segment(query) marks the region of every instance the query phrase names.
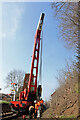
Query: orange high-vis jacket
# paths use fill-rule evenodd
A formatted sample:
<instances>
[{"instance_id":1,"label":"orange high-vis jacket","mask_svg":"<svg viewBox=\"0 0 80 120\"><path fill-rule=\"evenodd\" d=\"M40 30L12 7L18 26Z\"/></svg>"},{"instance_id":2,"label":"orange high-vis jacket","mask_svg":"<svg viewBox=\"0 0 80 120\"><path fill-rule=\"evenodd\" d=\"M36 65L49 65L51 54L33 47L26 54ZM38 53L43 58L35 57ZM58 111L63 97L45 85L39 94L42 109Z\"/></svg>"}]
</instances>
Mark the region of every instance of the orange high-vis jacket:
<instances>
[{"instance_id":1,"label":"orange high-vis jacket","mask_svg":"<svg viewBox=\"0 0 80 120\"><path fill-rule=\"evenodd\" d=\"M40 106L40 101L36 104L39 106Z\"/></svg>"},{"instance_id":2,"label":"orange high-vis jacket","mask_svg":"<svg viewBox=\"0 0 80 120\"><path fill-rule=\"evenodd\" d=\"M38 108L38 104L36 102L35 107L36 111Z\"/></svg>"},{"instance_id":3,"label":"orange high-vis jacket","mask_svg":"<svg viewBox=\"0 0 80 120\"><path fill-rule=\"evenodd\" d=\"M37 112L38 108L38 107L39 106L37 102L35 105L35 114Z\"/></svg>"},{"instance_id":4,"label":"orange high-vis jacket","mask_svg":"<svg viewBox=\"0 0 80 120\"><path fill-rule=\"evenodd\" d=\"M43 100L41 100L40 103L43 104Z\"/></svg>"},{"instance_id":5,"label":"orange high-vis jacket","mask_svg":"<svg viewBox=\"0 0 80 120\"><path fill-rule=\"evenodd\" d=\"M43 100L42 100L37 103L35 103L35 112L37 112L38 108L39 105L40 107L42 103L43 105Z\"/></svg>"}]
</instances>

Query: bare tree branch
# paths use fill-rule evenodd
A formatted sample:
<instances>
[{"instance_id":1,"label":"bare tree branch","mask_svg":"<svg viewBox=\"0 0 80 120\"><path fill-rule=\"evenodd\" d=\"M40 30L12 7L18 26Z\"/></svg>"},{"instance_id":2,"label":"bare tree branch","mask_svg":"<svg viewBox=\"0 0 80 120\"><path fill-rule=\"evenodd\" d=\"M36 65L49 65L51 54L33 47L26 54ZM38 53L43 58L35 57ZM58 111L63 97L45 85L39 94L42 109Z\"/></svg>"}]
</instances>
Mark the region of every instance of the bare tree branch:
<instances>
[{"instance_id":1,"label":"bare tree branch","mask_svg":"<svg viewBox=\"0 0 80 120\"><path fill-rule=\"evenodd\" d=\"M60 30L59 28L60 32L60 36L59 39L63 40L64 41L64 45L68 48L76 50L76 49L78 45L78 26L80 19L79 17L80 15L78 11L78 3L76 2L69 2L71 3L67 2L54 2L56 3L52 3L52 7L55 11L55 15L54 16L58 19L60 20L58 28L59 26Z\"/></svg>"},{"instance_id":2,"label":"bare tree branch","mask_svg":"<svg viewBox=\"0 0 80 120\"><path fill-rule=\"evenodd\" d=\"M14 86L11 86L11 83L16 83L18 86L19 87L23 86L24 77L25 73L23 71L19 70L14 70L10 72L7 76L4 81L5 81L6 85L5 88L9 87L14 88Z\"/></svg>"}]
</instances>

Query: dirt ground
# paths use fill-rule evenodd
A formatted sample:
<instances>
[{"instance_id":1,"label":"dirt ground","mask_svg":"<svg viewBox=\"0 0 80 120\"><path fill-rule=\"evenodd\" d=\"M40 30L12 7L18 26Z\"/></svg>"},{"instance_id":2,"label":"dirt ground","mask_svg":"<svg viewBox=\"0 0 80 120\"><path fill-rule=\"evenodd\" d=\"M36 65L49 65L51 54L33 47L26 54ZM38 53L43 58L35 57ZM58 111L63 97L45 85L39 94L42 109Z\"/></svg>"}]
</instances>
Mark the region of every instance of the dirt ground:
<instances>
[{"instance_id":1,"label":"dirt ground","mask_svg":"<svg viewBox=\"0 0 80 120\"><path fill-rule=\"evenodd\" d=\"M77 81L74 80L76 80L76 76L75 75L74 79L69 80L66 84L64 84L59 88L57 89L55 94L53 94L50 102L50 107L43 113L42 118L77 118L79 115L79 101L78 97L79 97L78 89L78 85Z\"/></svg>"}]
</instances>

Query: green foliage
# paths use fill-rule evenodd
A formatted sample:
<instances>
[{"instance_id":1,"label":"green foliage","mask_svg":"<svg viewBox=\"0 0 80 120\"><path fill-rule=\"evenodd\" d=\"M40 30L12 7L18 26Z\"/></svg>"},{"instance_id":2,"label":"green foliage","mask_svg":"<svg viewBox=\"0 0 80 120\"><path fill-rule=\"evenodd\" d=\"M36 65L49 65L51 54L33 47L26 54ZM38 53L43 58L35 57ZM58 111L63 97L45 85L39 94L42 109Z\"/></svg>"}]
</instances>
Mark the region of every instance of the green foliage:
<instances>
[{"instance_id":1,"label":"green foliage","mask_svg":"<svg viewBox=\"0 0 80 120\"><path fill-rule=\"evenodd\" d=\"M0 101L0 104L4 103L9 104L11 102L5 101Z\"/></svg>"}]
</instances>

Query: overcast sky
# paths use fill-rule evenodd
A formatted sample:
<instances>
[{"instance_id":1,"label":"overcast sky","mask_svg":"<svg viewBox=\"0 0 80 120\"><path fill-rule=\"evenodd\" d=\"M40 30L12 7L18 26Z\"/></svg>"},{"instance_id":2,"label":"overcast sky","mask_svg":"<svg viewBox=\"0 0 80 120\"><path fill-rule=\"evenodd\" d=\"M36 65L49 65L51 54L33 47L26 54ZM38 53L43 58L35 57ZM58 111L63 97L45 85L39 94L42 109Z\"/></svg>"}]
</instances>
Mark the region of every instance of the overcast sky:
<instances>
[{"instance_id":1,"label":"overcast sky","mask_svg":"<svg viewBox=\"0 0 80 120\"><path fill-rule=\"evenodd\" d=\"M0 34L0 37L2 37L2 43L1 47L2 47L2 53L1 51L1 49L0 49L0 53L2 54L1 58L2 58L2 63L1 63L2 67L0 70L0 78L1 82L0 86L3 90L1 92L9 93L11 91L8 89L3 89L5 85L5 81L4 80L8 73L12 70L17 69L25 71L26 73L30 73L31 62L31 58L33 51L34 42L34 38L38 22L40 15L43 11L45 14L45 16L43 26L43 30L42 28L43 34L43 69L42 73L43 87L43 99L47 100L52 93L53 92L54 92L58 85L57 79L56 78L57 74L57 70L59 70L64 67L65 67L66 60L74 59L74 53L64 48L63 42L62 42L58 39L59 35L59 28L56 26L59 24L59 20L56 20L54 16L54 12L52 8L51 7L51 3L49 2L43 2L45 3L37 2L13 2L12 3L6 2L7 3L3 3L2 10L2 34ZM1 32L1 27L0 30ZM1 40L0 42L1 44Z\"/></svg>"}]
</instances>

